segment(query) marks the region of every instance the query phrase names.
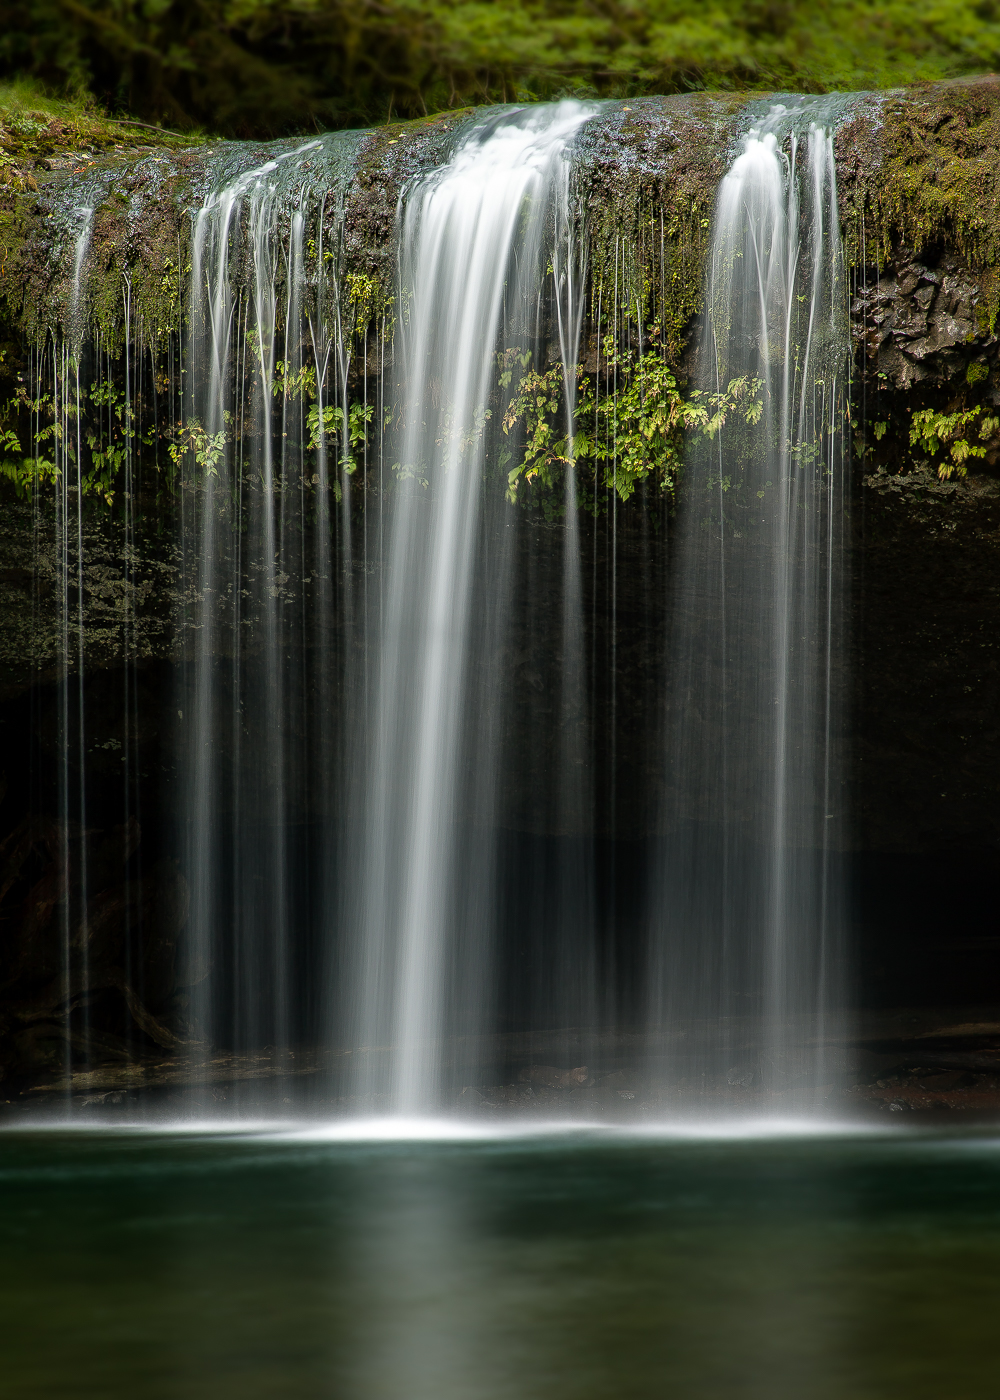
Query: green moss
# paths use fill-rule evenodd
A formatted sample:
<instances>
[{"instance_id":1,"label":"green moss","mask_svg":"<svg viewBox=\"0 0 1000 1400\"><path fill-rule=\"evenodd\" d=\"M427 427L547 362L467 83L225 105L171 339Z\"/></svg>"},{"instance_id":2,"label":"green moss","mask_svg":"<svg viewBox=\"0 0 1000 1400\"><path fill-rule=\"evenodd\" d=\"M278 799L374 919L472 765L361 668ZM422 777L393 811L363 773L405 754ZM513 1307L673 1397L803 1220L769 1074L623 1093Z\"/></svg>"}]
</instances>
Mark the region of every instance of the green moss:
<instances>
[{"instance_id":1,"label":"green moss","mask_svg":"<svg viewBox=\"0 0 1000 1400\"><path fill-rule=\"evenodd\" d=\"M186 260L185 244L188 234L177 152L203 139L199 135L185 137L109 118L92 104L50 99L29 83L0 85L0 317L11 331L16 330L36 344L62 322L68 294L69 267L53 266L50 249L59 214L58 191L67 175L45 171L38 163L70 155L86 164L123 162L120 184L95 214L88 271L90 318L110 351L120 347L124 333L125 289L130 288L130 318L149 344L179 325L181 286L178 269ZM147 177L137 173L133 159L138 150L159 155L165 175L158 189L145 192ZM135 197L143 201L139 235L128 227Z\"/></svg>"},{"instance_id":2,"label":"green moss","mask_svg":"<svg viewBox=\"0 0 1000 1400\"><path fill-rule=\"evenodd\" d=\"M155 345L171 332L180 330L183 311L182 291L183 275L188 269L189 224L174 201L160 199L144 211L145 234L140 249L133 248L127 235L127 213L107 205L96 212L92 237L88 285L90 321L112 354L121 349L126 332L125 308L128 304L132 334L140 332L145 343Z\"/></svg>"},{"instance_id":3,"label":"green moss","mask_svg":"<svg viewBox=\"0 0 1000 1400\"><path fill-rule=\"evenodd\" d=\"M0 84L0 148L9 158L29 160L58 155L65 151L88 149L95 151L128 151L136 147L153 145L167 147L191 146L207 139L199 130L182 135L149 124L107 117L93 100L76 101L51 97L37 84L22 80Z\"/></svg>"},{"instance_id":4,"label":"green moss","mask_svg":"<svg viewBox=\"0 0 1000 1400\"><path fill-rule=\"evenodd\" d=\"M878 100L871 99L837 137L842 209L845 215L848 260L853 264L884 262L899 244L918 253L940 243L961 254L976 271L1000 267L1000 84L993 78L918 88ZM995 299L989 321L996 323Z\"/></svg>"},{"instance_id":5,"label":"green moss","mask_svg":"<svg viewBox=\"0 0 1000 1400\"><path fill-rule=\"evenodd\" d=\"M996 267L987 267L979 276L981 295L975 309L978 333L983 337L991 336L995 333L998 311L1000 307L1000 270Z\"/></svg>"},{"instance_id":6,"label":"green moss","mask_svg":"<svg viewBox=\"0 0 1000 1400\"><path fill-rule=\"evenodd\" d=\"M632 100L615 114L599 117L587 131L581 177L587 214L591 292L590 306L595 332L607 327L615 334L627 326L659 324L665 361L676 370L684 353L693 318L700 312L703 300L704 275L716 189L727 159L735 117L744 104L741 96L697 96Z\"/></svg>"},{"instance_id":7,"label":"green moss","mask_svg":"<svg viewBox=\"0 0 1000 1400\"><path fill-rule=\"evenodd\" d=\"M371 131L360 144L345 211L345 270L356 276L370 279L382 289L380 304L383 308L395 275L394 238L399 192L406 180L422 167L443 163L458 134L481 114L481 109L469 108L408 122L395 121Z\"/></svg>"},{"instance_id":8,"label":"green moss","mask_svg":"<svg viewBox=\"0 0 1000 1400\"><path fill-rule=\"evenodd\" d=\"M26 254L29 235L33 228L30 208L24 200L15 198L11 192L0 193L0 322L12 330L19 326L24 312L24 283L27 259Z\"/></svg>"}]
</instances>

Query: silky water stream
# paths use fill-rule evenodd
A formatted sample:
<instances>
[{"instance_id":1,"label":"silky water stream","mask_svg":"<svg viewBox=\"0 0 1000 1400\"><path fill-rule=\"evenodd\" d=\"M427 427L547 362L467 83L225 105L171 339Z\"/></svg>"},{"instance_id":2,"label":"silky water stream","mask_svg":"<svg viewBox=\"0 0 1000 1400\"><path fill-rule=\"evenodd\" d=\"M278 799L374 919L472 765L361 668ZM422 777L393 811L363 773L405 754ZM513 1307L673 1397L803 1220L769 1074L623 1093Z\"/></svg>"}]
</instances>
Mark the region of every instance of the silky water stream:
<instances>
[{"instance_id":1,"label":"silky water stream","mask_svg":"<svg viewBox=\"0 0 1000 1400\"><path fill-rule=\"evenodd\" d=\"M841 847L847 798L843 786L843 699L848 327L832 139L841 100L771 106L751 127L717 193L697 377L703 389L717 392L738 380L758 405L750 415L731 414L716 436L690 449L675 557L668 738L669 787L651 947L654 1022L668 1024L687 1017L722 1030L680 1057L689 1078L760 1086L807 1103L826 1078L822 1051L827 1013L842 1005L845 985L844 894L831 855Z\"/></svg>"},{"instance_id":2,"label":"silky water stream","mask_svg":"<svg viewBox=\"0 0 1000 1400\"><path fill-rule=\"evenodd\" d=\"M582 308L569 186L571 140L591 113L580 104L566 103L547 111L495 120L466 140L446 167L420 178L404 193L398 296L407 309L397 342L396 400L402 408L392 452L399 488L386 542L384 595L379 599L373 713L361 798L363 847L352 867L360 878L352 899L360 915L349 991L357 1025L353 1045L390 1045L385 1085L391 1107L410 1114L440 1107L444 1043L456 1030L479 1035L490 1026L497 936L492 910L497 906L494 795L504 757L500 691L514 557L501 476L486 465L505 405L496 401L497 365L539 353L542 328L554 320L566 382L572 382ZM575 535L566 531L562 692L580 684L579 561ZM552 1011L566 1025L590 1015L586 971ZM586 969L592 955L587 926L580 926L571 964ZM363 1061L356 1089L362 1097L379 1087L370 1063ZM551 930L554 958L560 954L558 920Z\"/></svg>"}]
</instances>

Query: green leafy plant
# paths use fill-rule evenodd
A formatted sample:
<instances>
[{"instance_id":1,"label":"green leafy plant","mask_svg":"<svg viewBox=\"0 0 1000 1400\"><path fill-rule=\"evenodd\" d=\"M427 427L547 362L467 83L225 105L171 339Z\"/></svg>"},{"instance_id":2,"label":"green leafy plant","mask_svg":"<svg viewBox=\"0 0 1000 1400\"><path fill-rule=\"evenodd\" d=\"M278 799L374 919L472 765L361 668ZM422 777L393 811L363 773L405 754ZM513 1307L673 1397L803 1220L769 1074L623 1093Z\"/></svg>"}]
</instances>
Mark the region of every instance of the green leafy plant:
<instances>
[{"instance_id":1,"label":"green leafy plant","mask_svg":"<svg viewBox=\"0 0 1000 1400\"><path fill-rule=\"evenodd\" d=\"M601 394L597 382L576 366L576 402L571 436L566 408L563 368L558 364L543 372L524 369L502 420L505 433L522 426L525 440L522 460L507 473L508 499L516 501L523 484L551 492L569 468L589 468L592 508L596 510L598 492L613 489L623 502L628 500L641 482L651 478L663 492L673 493L680 470L686 436L693 432L711 438L724 426L728 415L736 409L746 423L758 423L763 407L758 380L734 379L723 393L709 394L697 391L683 398L673 374L656 348L641 354L618 348L611 334L602 343L607 374L617 379L617 392ZM505 373L522 359L514 351L506 351Z\"/></svg>"},{"instance_id":2,"label":"green leafy plant","mask_svg":"<svg viewBox=\"0 0 1000 1400\"><path fill-rule=\"evenodd\" d=\"M373 409L372 404L354 403L349 406L347 431L349 450L341 455L340 462L342 469L350 475L356 471L357 463L355 452L366 443L368 426L372 419ZM335 435L342 438L344 427L344 410L327 404L321 411L317 403L308 410L307 425L309 432L308 445L309 449L317 449L326 437Z\"/></svg>"},{"instance_id":3,"label":"green leafy plant","mask_svg":"<svg viewBox=\"0 0 1000 1400\"><path fill-rule=\"evenodd\" d=\"M306 397L315 397L316 389L316 373L313 365L304 365L297 371L293 372L290 364L280 360L276 362L272 385L272 391L275 396L287 399Z\"/></svg>"},{"instance_id":4,"label":"green leafy plant","mask_svg":"<svg viewBox=\"0 0 1000 1400\"><path fill-rule=\"evenodd\" d=\"M953 476L964 477L967 473L966 461L971 457L985 457L987 449L982 443L1000 433L1000 419L990 416L980 417L983 411L981 404L971 409L945 414L930 408L914 411L911 418L910 445L924 449L931 457L936 457L939 451L945 450L946 456L938 466L938 475L941 480L947 480ZM978 427L979 444L970 440L974 427Z\"/></svg>"},{"instance_id":5,"label":"green leafy plant","mask_svg":"<svg viewBox=\"0 0 1000 1400\"><path fill-rule=\"evenodd\" d=\"M66 464L77 466L79 487L84 496L100 496L109 507L113 504L115 479L127 455L129 439L134 435L132 411L117 400L110 386L94 384L89 397L96 407L111 409L112 428L104 439L104 448L97 449L97 436L88 430L83 436L90 450L89 468L80 472L75 434L71 427L68 435L60 417L56 416L51 395L41 394L32 399L22 386L3 409L0 448L6 454L0 462L0 475L11 482L19 498L26 498L41 484L52 484L61 479L62 471L42 450L45 445L54 444ZM35 450L33 457L24 454L19 432L8 424L10 417L26 413L35 426L30 438ZM81 389L77 400L66 404L66 423L79 422L88 395Z\"/></svg>"},{"instance_id":6,"label":"green leafy plant","mask_svg":"<svg viewBox=\"0 0 1000 1400\"><path fill-rule=\"evenodd\" d=\"M0 472L0 476L11 482L19 499L28 498L39 484L55 482L59 474L54 464L43 458L24 456L19 434L14 428L6 425L7 414L18 405L16 399L9 402L0 421Z\"/></svg>"},{"instance_id":7,"label":"green leafy plant","mask_svg":"<svg viewBox=\"0 0 1000 1400\"><path fill-rule=\"evenodd\" d=\"M176 468L180 469L189 455L208 477L218 477L218 465L222 458L227 441L227 433L224 428L211 435L203 426L198 418L193 418L178 426L174 440L169 444L168 452ZM227 412L225 416L228 425L231 415Z\"/></svg>"},{"instance_id":8,"label":"green leafy plant","mask_svg":"<svg viewBox=\"0 0 1000 1400\"><path fill-rule=\"evenodd\" d=\"M27 410L33 412L36 424L47 407L51 408L51 399L47 395L32 401L23 387L19 387L15 394L0 411L0 477L11 482L19 499L26 499L41 484L54 482L60 475L55 464L36 452L35 456L24 455L20 434L11 421L16 422L18 415ZM35 430L36 446L52 437L56 430L54 425L49 424Z\"/></svg>"}]
</instances>

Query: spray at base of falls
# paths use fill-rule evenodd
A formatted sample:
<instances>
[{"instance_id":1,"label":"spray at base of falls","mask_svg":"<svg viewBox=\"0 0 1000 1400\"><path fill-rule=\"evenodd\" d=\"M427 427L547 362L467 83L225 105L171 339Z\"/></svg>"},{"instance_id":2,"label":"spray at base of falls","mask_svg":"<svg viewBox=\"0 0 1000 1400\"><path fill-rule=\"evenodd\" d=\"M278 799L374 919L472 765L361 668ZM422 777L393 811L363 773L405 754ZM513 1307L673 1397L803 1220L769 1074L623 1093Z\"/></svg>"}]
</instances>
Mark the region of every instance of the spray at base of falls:
<instances>
[{"instance_id":1,"label":"spray at base of falls","mask_svg":"<svg viewBox=\"0 0 1000 1400\"><path fill-rule=\"evenodd\" d=\"M672 728L668 748L673 790L652 942L653 1018L721 1027L710 1050L701 1045L684 1066L688 1081L697 1076L811 1096L823 1072L815 1046L822 1041L824 1013L841 995L843 896L831 864L844 816L840 696L844 603L845 425L849 339L830 118L822 100L775 106L749 133L720 187L716 206L699 372L704 387L716 390L740 375L759 379L763 398L759 423L728 428L690 453L674 573L676 592L672 647Z\"/></svg>"}]
</instances>

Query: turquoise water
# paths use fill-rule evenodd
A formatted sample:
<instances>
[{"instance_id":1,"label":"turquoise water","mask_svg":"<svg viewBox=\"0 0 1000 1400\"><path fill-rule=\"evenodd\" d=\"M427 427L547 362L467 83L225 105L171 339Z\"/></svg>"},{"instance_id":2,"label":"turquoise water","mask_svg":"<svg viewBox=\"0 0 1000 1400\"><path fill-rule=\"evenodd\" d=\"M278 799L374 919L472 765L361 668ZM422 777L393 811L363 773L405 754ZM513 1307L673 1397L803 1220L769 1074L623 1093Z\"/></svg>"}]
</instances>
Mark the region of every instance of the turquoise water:
<instances>
[{"instance_id":1,"label":"turquoise water","mask_svg":"<svg viewBox=\"0 0 1000 1400\"><path fill-rule=\"evenodd\" d=\"M4 1396L209 1400L334 1397L342 1400L777 1400L971 1400L1000 1392L1000 1138L921 1135L692 1140L583 1134L467 1141L352 1142L294 1133L49 1131L0 1134L0 1276Z\"/></svg>"}]
</instances>

